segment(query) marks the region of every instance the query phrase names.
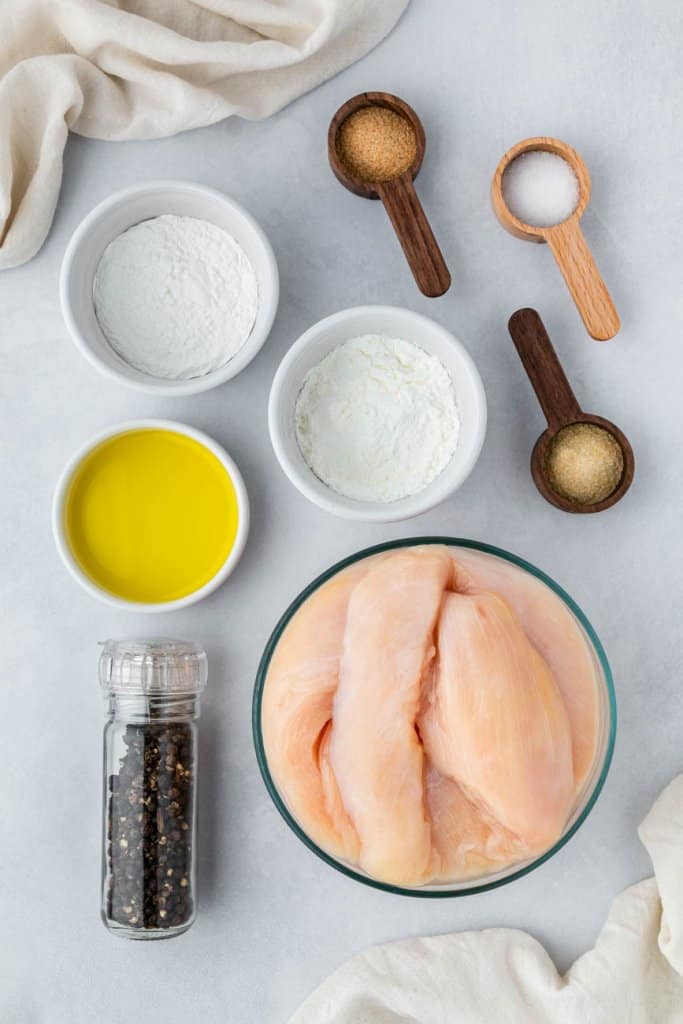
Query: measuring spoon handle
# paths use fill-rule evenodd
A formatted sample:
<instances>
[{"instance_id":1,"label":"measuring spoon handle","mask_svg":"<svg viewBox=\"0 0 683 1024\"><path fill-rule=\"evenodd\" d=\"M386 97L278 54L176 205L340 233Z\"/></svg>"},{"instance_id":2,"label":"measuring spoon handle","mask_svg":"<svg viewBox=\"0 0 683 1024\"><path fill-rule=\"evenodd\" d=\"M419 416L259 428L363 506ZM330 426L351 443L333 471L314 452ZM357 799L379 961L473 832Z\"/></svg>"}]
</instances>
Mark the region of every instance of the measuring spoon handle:
<instances>
[{"instance_id":1,"label":"measuring spoon handle","mask_svg":"<svg viewBox=\"0 0 683 1024\"><path fill-rule=\"evenodd\" d=\"M543 411L550 429L554 431L569 423L576 422L581 415L581 410L561 365L539 314L533 308L523 308L513 313L508 324L508 329Z\"/></svg>"},{"instance_id":2,"label":"measuring spoon handle","mask_svg":"<svg viewBox=\"0 0 683 1024\"><path fill-rule=\"evenodd\" d=\"M411 175L407 173L395 179L378 185L377 191L391 220L420 291L428 297L436 297L445 293L451 285L451 276L414 187Z\"/></svg>"},{"instance_id":3,"label":"measuring spoon handle","mask_svg":"<svg viewBox=\"0 0 683 1024\"><path fill-rule=\"evenodd\" d=\"M620 330L620 320L610 295L598 269L581 229L578 218L572 218L547 232L547 240L589 334L596 340L607 340L613 338Z\"/></svg>"}]
</instances>

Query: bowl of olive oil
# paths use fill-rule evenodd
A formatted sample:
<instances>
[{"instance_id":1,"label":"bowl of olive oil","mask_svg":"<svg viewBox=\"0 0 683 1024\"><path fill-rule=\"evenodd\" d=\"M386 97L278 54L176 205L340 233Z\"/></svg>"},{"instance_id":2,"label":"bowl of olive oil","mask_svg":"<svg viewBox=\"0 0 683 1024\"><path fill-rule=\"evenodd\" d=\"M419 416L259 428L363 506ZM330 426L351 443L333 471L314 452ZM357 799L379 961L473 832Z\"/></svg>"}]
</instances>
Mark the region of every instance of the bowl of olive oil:
<instances>
[{"instance_id":1,"label":"bowl of olive oil","mask_svg":"<svg viewBox=\"0 0 683 1024\"><path fill-rule=\"evenodd\" d=\"M75 453L64 469L56 489L53 505L53 531L58 551L69 572L89 593L118 608L150 612L169 611L195 603L219 587L234 569L245 547L249 526L249 502L244 482L237 466L225 450L205 433L173 421L148 419L127 422L97 434Z\"/></svg>"}]
</instances>

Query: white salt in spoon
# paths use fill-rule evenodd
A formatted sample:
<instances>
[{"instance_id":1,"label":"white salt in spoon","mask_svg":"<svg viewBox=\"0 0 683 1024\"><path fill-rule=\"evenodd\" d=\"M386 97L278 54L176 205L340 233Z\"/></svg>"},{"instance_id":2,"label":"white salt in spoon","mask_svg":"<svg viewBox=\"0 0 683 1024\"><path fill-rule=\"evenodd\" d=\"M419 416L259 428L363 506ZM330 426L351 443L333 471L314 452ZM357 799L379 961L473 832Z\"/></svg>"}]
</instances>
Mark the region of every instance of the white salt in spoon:
<instances>
[{"instance_id":1,"label":"white salt in spoon","mask_svg":"<svg viewBox=\"0 0 683 1024\"><path fill-rule=\"evenodd\" d=\"M548 137L536 137L519 142L503 156L494 175L491 194L494 211L502 225L512 234L525 240L549 244L589 334L597 340L606 340L615 336L621 326L618 315L581 230L580 219L589 202L591 186L589 173L582 159L574 149L562 141ZM549 153L564 160L575 182L559 168L546 161L528 165L528 179L525 184L522 162L526 155ZM531 223L523 218L544 219L554 210L558 218L550 224ZM515 170L515 179L509 179L510 189L506 188L504 178L519 157L520 165ZM534 198L538 199L535 209L541 217L533 217ZM509 208L514 201L516 209Z\"/></svg>"}]
</instances>

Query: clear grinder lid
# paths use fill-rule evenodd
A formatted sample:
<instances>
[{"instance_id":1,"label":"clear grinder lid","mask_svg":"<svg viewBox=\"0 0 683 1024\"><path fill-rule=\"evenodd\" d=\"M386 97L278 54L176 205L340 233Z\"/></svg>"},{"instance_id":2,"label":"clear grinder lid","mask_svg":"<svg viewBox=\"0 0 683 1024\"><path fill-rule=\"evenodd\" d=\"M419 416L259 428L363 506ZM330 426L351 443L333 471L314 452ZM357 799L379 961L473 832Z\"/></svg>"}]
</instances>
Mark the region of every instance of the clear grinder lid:
<instances>
[{"instance_id":1,"label":"clear grinder lid","mask_svg":"<svg viewBox=\"0 0 683 1024\"><path fill-rule=\"evenodd\" d=\"M127 638L104 640L99 661L99 677L102 688L111 695L198 694L206 685L208 672L206 651L199 645L187 640L165 638Z\"/></svg>"}]
</instances>

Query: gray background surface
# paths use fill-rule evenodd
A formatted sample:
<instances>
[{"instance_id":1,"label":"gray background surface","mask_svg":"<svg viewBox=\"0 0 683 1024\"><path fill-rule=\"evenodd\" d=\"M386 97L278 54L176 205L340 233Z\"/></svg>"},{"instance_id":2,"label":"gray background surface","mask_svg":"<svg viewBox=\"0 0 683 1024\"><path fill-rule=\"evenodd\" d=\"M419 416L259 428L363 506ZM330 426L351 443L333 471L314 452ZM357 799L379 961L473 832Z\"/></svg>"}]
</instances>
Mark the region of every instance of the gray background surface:
<instances>
[{"instance_id":1,"label":"gray background surface","mask_svg":"<svg viewBox=\"0 0 683 1024\"><path fill-rule=\"evenodd\" d=\"M681 768L681 387L681 228L682 8L677 0L578 0L574 3L414 0L395 32L369 57L265 123L229 122L164 141L108 144L73 138L68 145L62 194L48 243L30 264L0 275L2 495L2 765L0 1019L8 1024L119 1024L132 1019L277 1024L340 962L370 944L420 934L502 925L526 929L545 944L561 970L593 943L615 892L650 872L635 829L662 786ZM309 854L278 817L258 776L250 732L250 700L258 658L275 620L300 588L337 558L382 539L432 533L459 535L503 546L538 564L569 590L593 621L613 664L619 705L619 732L612 770L598 805L573 841L533 875L486 895L434 903L381 894L346 879ZM407 305L435 317L465 342L481 370L489 399L490 431L478 468L455 498L414 521L385 528L341 523L310 506L285 480L269 447L266 400L276 366L294 339L320 316L366 301ZM223 189L251 209L271 237L281 269L282 301L274 329L262 353L240 377L214 392L182 400L148 399L101 377L76 353L60 318L57 289L60 261L69 235L92 206L120 187L162 175L191 179ZM217 594L188 611L152 619L111 611L78 588L57 559L48 523L53 486L66 458L94 431L127 418L148 415L180 419L207 431L226 446L243 470L252 501L253 525L247 551L236 573ZM102 707L96 679L97 639L133 632L187 635L207 644L212 672L201 723L200 915L192 931L171 943L131 944L109 936L98 919ZM631 439L638 459L635 487L620 507L596 517L571 517L546 506L531 484L527 458L543 422L506 331L507 316L522 304L540 309L584 407L617 421ZM577 146L593 176L593 198L583 226L624 323L618 339L602 346L587 337L548 250L512 239L497 225L488 202L489 181L500 155L516 140L534 134L553 134ZM327 120L342 100L367 87L397 92L423 116L429 146L418 187L453 273L453 288L438 301L418 295L382 208L342 191L326 166Z\"/></svg>"}]
</instances>

